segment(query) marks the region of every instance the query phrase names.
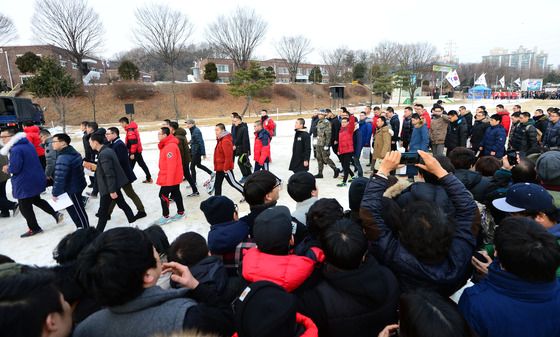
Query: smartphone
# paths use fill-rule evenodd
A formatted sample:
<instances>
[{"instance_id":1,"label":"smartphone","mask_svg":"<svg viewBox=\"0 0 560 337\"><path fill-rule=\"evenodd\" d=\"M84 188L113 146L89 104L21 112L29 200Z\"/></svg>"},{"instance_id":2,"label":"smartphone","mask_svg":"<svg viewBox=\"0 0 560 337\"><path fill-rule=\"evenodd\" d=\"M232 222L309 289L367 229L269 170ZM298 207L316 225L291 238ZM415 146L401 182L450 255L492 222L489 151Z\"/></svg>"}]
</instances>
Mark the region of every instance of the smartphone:
<instances>
[{"instance_id":1,"label":"smartphone","mask_svg":"<svg viewBox=\"0 0 560 337\"><path fill-rule=\"evenodd\" d=\"M513 150L508 150L506 154L507 155L507 159L510 165L510 166L514 166L518 164L517 155L518 155L517 151Z\"/></svg>"},{"instance_id":2,"label":"smartphone","mask_svg":"<svg viewBox=\"0 0 560 337\"><path fill-rule=\"evenodd\" d=\"M418 153L416 152L405 152L401 154L400 164L410 165L414 165L420 163L420 157Z\"/></svg>"},{"instance_id":3,"label":"smartphone","mask_svg":"<svg viewBox=\"0 0 560 337\"><path fill-rule=\"evenodd\" d=\"M488 262L485 256L480 253L480 252L477 251L473 253L473 256L478 260L484 263L487 263Z\"/></svg>"}]
</instances>

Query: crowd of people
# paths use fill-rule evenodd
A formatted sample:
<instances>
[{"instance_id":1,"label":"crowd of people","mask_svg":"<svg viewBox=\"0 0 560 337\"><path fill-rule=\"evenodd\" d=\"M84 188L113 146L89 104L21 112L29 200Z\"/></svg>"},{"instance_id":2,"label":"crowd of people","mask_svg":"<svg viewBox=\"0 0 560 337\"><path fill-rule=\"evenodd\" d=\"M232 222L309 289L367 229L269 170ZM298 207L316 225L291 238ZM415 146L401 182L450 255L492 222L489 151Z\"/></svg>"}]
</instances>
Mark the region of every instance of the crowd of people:
<instances>
[{"instance_id":1,"label":"crowd of people","mask_svg":"<svg viewBox=\"0 0 560 337\"><path fill-rule=\"evenodd\" d=\"M253 149L244 117L233 112L231 131L222 123L216 123L212 170L201 163L207 154L201 131L191 118L182 129L177 121L167 120L158 131L159 171L156 181L163 217L143 231L132 224L146 216L143 200L134 190L136 161L147 177L141 183L154 182L142 155L142 145L138 125L124 116L119 122L127 134L121 141L118 127L101 128L94 122L83 122L84 157L71 144L71 138L63 133L53 135L30 124L21 133L14 129L1 130L0 215L9 217L21 211L29 228L22 238L42 233L32 208L36 205L59 222L64 217L40 196L51 184L53 201L67 193L73 205L65 209L78 229L61 239L53 253L56 266L31 267L0 254L0 331L10 336L236 336L241 337L344 336L417 337L440 336L560 336L560 141L559 108L528 112L516 104L511 114L500 103L491 116L483 105L473 114L463 106L447 111L439 101L428 112L421 103L404 109L402 118L391 108L367 107L362 111L316 111L307 130L305 118L295 120L292 154L288 169L293 172L286 184L271 171L271 144L276 136L276 125L264 109L254 125ZM170 241L161 226L186 216L180 184L188 182L208 225L208 233L185 232ZM337 187L347 187L348 205L340 205L336 195L323 195L317 186L326 165L331 168ZM224 179L249 206L249 214L239 214L237 202L221 194ZM129 223L104 231L115 204L124 212ZM204 170L211 177L204 185L211 196L203 201L198 188L196 169ZM97 226L90 226L84 203L99 199ZM280 191L284 186L296 206L292 209L282 205ZM16 203L9 200L4 189L9 178ZM317 162L318 174L309 172L313 156ZM242 177L238 182L234 174L236 161ZM129 206L123 194L133 201L137 213ZM172 202L178 213L170 216ZM91 191L86 194L88 173Z\"/></svg>"}]
</instances>

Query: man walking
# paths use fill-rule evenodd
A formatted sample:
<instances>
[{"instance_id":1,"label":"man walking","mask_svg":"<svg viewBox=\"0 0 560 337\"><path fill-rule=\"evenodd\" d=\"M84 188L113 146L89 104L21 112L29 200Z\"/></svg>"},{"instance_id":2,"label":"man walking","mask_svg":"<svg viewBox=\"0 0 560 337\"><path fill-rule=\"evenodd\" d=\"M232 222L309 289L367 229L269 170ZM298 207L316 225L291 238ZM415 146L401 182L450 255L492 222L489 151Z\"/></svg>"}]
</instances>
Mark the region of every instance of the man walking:
<instances>
[{"instance_id":1,"label":"man walking","mask_svg":"<svg viewBox=\"0 0 560 337\"><path fill-rule=\"evenodd\" d=\"M402 126L402 129L400 135L401 145L405 150L405 152L408 151L411 138L413 130L414 127L412 121L412 117L411 119L413 109L410 107L406 107L404 110Z\"/></svg>"},{"instance_id":2,"label":"man walking","mask_svg":"<svg viewBox=\"0 0 560 337\"><path fill-rule=\"evenodd\" d=\"M9 155L9 164L2 167L3 172L7 174L11 174L12 194L14 198L18 199L20 211L26 220L29 230L20 236L21 238L32 236L43 231L37 222L33 209L33 205L37 206L45 212L49 214L59 223L63 221L63 217L62 213L56 212L45 200L41 199L40 194L46 189L46 176L34 147L30 143L23 132L17 133L17 129L7 129L0 132L0 137L4 146L0 151L2 155Z\"/></svg>"},{"instance_id":3,"label":"man walking","mask_svg":"<svg viewBox=\"0 0 560 337\"><path fill-rule=\"evenodd\" d=\"M268 113L266 109L262 109L261 112L261 119L262 127L268 132L271 139L272 139L272 137L276 136L276 125L273 119L268 116Z\"/></svg>"},{"instance_id":4,"label":"man walking","mask_svg":"<svg viewBox=\"0 0 560 337\"><path fill-rule=\"evenodd\" d=\"M251 173L251 166L249 158L251 154L250 147L250 141L249 136L248 127L246 123L242 121L242 117L238 114L235 114L232 119L233 124L232 131L234 156L238 158L237 162L242 174L242 178L240 182L243 183L248 177Z\"/></svg>"},{"instance_id":5,"label":"man walking","mask_svg":"<svg viewBox=\"0 0 560 337\"><path fill-rule=\"evenodd\" d=\"M309 163L311 152L311 141L309 133L306 131L305 122L304 118L298 118L295 123L295 132L292 150L292 155L289 167L289 170L294 172L307 171L309 170Z\"/></svg>"},{"instance_id":6,"label":"man walking","mask_svg":"<svg viewBox=\"0 0 560 337\"><path fill-rule=\"evenodd\" d=\"M190 130L191 134L191 150L192 160L190 165L191 175L195 184L196 184L196 168L201 169L211 176L211 179L215 177L214 173L210 169L203 165L201 163L202 158L206 159L206 155L204 141L200 129L196 127L195 120L191 119L186 121L186 127Z\"/></svg>"},{"instance_id":7,"label":"man walking","mask_svg":"<svg viewBox=\"0 0 560 337\"><path fill-rule=\"evenodd\" d=\"M103 232L109 217L109 209L112 201L115 200L120 209L124 212L130 225L136 221L134 214L122 195L121 188L129 182L127 177L122 168L114 151L108 145L104 144L106 139L105 136L95 133L88 139L93 150L98 151L98 163L96 169L96 180L100 195L100 203L98 212L99 218L97 226L98 231Z\"/></svg>"},{"instance_id":8,"label":"man walking","mask_svg":"<svg viewBox=\"0 0 560 337\"><path fill-rule=\"evenodd\" d=\"M214 193L217 196L222 195L222 184L225 177L230 186L235 189L243 195L243 187L240 183L236 181L233 171L234 166L233 159L233 143L231 134L225 129L224 123L220 123L215 126L215 132L217 141L214 153L214 168L215 172Z\"/></svg>"},{"instance_id":9,"label":"man walking","mask_svg":"<svg viewBox=\"0 0 560 337\"><path fill-rule=\"evenodd\" d=\"M393 133L391 136L391 150L397 150L398 142L400 140L399 136L400 126L400 121L397 114L395 113L393 108L392 107L388 107L386 111L386 117L389 122L391 129Z\"/></svg>"},{"instance_id":10,"label":"man walking","mask_svg":"<svg viewBox=\"0 0 560 337\"><path fill-rule=\"evenodd\" d=\"M254 153L255 165L254 172L261 170L265 170L269 171L269 164L271 156L270 151L270 145L271 137L268 131L264 129L262 124L259 120L254 123L254 132L255 136L254 149Z\"/></svg>"},{"instance_id":11,"label":"man walking","mask_svg":"<svg viewBox=\"0 0 560 337\"><path fill-rule=\"evenodd\" d=\"M53 136L51 142L53 151L56 151L57 155L54 167L53 180L52 198L55 202L60 195L67 193L73 205L65 209L72 219L77 228L89 228L89 219L85 209L84 201L82 197L83 191L87 185L83 169L81 155L70 145L71 139L67 134L61 133Z\"/></svg>"},{"instance_id":12,"label":"man walking","mask_svg":"<svg viewBox=\"0 0 560 337\"><path fill-rule=\"evenodd\" d=\"M185 216L185 211L182 196L180 189L180 184L183 180L183 174L181 157L178 145L178 141L171 133L169 127L162 127L158 133L159 142L158 147L160 149L158 178L156 183L160 186L159 196L162 209L162 217L158 222L159 226L173 221L178 220ZM177 207L177 214L173 217L169 218L169 212L170 198L174 200Z\"/></svg>"},{"instance_id":13,"label":"man walking","mask_svg":"<svg viewBox=\"0 0 560 337\"><path fill-rule=\"evenodd\" d=\"M119 121L121 125L126 132L125 140L125 144L128 149L130 161L130 165L133 170L135 165L137 161L144 172L146 176L146 180L143 181L143 183L152 183L153 181L151 177L151 174L143 158L142 153L143 150L139 132L138 129L138 125L133 121L129 121L128 117L122 117Z\"/></svg>"},{"instance_id":14,"label":"man walking","mask_svg":"<svg viewBox=\"0 0 560 337\"><path fill-rule=\"evenodd\" d=\"M332 129L331 124L326 118L326 111L319 111L319 120L317 126L317 141L316 148L318 168L318 173L314 178L323 178L323 169L325 164L332 168L334 172L334 178L337 178L340 172L330 157L330 149L332 134Z\"/></svg>"},{"instance_id":15,"label":"man walking","mask_svg":"<svg viewBox=\"0 0 560 337\"><path fill-rule=\"evenodd\" d=\"M179 127L178 123L171 120L168 124L172 134L178 141L179 150L181 155L184 179L188 182L192 190L191 194L187 195L187 197L194 197L199 196L199 192L196 184L193 179L190 171L191 153L186 135L186 130Z\"/></svg>"}]
</instances>

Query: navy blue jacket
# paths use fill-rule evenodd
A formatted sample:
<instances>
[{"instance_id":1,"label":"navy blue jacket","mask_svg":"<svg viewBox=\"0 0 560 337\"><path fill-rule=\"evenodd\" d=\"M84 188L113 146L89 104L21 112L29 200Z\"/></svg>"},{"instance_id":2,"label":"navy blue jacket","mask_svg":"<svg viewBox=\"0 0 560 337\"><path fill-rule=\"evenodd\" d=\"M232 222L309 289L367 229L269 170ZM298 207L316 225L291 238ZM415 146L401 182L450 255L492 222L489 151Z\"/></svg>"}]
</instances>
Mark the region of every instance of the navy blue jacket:
<instances>
[{"instance_id":1,"label":"navy blue jacket","mask_svg":"<svg viewBox=\"0 0 560 337\"><path fill-rule=\"evenodd\" d=\"M359 129L355 131L354 130L353 136L354 156L359 158L361 156L361 152L363 148L362 135Z\"/></svg>"},{"instance_id":2,"label":"navy blue jacket","mask_svg":"<svg viewBox=\"0 0 560 337\"><path fill-rule=\"evenodd\" d=\"M191 147L191 152L193 156L199 155L202 156L206 156L204 141L202 134L200 130L200 129L195 126L194 126L190 128L191 135L191 139L190 143Z\"/></svg>"},{"instance_id":3,"label":"navy blue jacket","mask_svg":"<svg viewBox=\"0 0 560 337\"><path fill-rule=\"evenodd\" d=\"M241 220L236 221L232 221L220 224L212 225L208 234L208 246L210 251L214 254L222 254L234 252L237 245L248 237L249 231L249 225L245 222Z\"/></svg>"},{"instance_id":4,"label":"navy blue jacket","mask_svg":"<svg viewBox=\"0 0 560 337\"><path fill-rule=\"evenodd\" d=\"M111 149L116 153L119 163L121 166L130 183L134 182L137 178L135 175L133 170L130 164L129 158L128 149L124 143L120 138L116 138L116 139L108 144Z\"/></svg>"},{"instance_id":5,"label":"navy blue jacket","mask_svg":"<svg viewBox=\"0 0 560 337\"><path fill-rule=\"evenodd\" d=\"M389 122L390 125L392 130L393 130L393 134L391 138L392 142L395 142L400 140L399 134L400 128L400 122L399 118L397 114L394 114L391 118Z\"/></svg>"},{"instance_id":6,"label":"navy blue jacket","mask_svg":"<svg viewBox=\"0 0 560 337\"><path fill-rule=\"evenodd\" d=\"M359 129L361 136L362 147L370 147L371 145L372 131L372 126L371 122L367 122L367 120L360 120L359 123Z\"/></svg>"},{"instance_id":7,"label":"navy blue jacket","mask_svg":"<svg viewBox=\"0 0 560 337\"><path fill-rule=\"evenodd\" d=\"M409 147L408 152L417 152L418 150L427 151L429 147L429 142L430 140L428 130L425 124L420 128L412 127L412 134L410 138Z\"/></svg>"},{"instance_id":8,"label":"navy blue jacket","mask_svg":"<svg viewBox=\"0 0 560 337\"><path fill-rule=\"evenodd\" d=\"M34 146L26 139L26 134L22 132L13 136L11 140L2 149L2 154L9 154L9 173L12 174L11 180L13 197L17 199L23 199L33 197L39 195L45 190L46 184L46 176Z\"/></svg>"},{"instance_id":9,"label":"navy blue jacket","mask_svg":"<svg viewBox=\"0 0 560 337\"><path fill-rule=\"evenodd\" d=\"M475 248L476 240L471 230L475 217L478 213L476 204L463 184L451 173L440 179L440 183L446 191L455 208L455 217L457 221L454 237L448 254L443 262L430 264L420 261L406 249L385 222L383 215L382 196L388 186L388 180L377 176L372 177L366 187L361 205L361 211L372 218L378 228L379 235L377 239L372 242L376 256L382 257L380 262L393 270L404 292L420 288L435 290L445 296L449 296L464 285L470 275L472 254Z\"/></svg>"},{"instance_id":10,"label":"navy blue jacket","mask_svg":"<svg viewBox=\"0 0 560 337\"><path fill-rule=\"evenodd\" d=\"M501 159L504 155L505 151L506 133L504 127L500 124L495 126L491 126L487 128L484 136L480 144L480 147L483 147L482 154L484 156L489 156L491 152L495 152L495 157Z\"/></svg>"},{"instance_id":11,"label":"navy blue jacket","mask_svg":"<svg viewBox=\"0 0 560 337\"><path fill-rule=\"evenodd\" d=\"M548 126L542 140L543 140L543 145L548 148L559 147L560 147L560 121L555 124L551 122L549 122Z\"/></svg>"},{"instance_id":12,"label":"navy blue jacket","mask_svg":"<svg viewBox=\"0 0 560 337\"><path fill-rule=\"evenodd\" d=\"M541 337L560 336L560 283L558 279L548 283L534 283L525 281L510 273L501 269L497 259L490 265L488 275L479 283L465 290L462 295L459 302L459 308L466 320L479 337L507 336L512 337Z\"/></svg>"},{"instance_id":13,"label":"navy blue jacket","mask_svg":"<svg viewBox=\"0 0 560 337\"><path fill-rule=\"evenodd\" d=\"M67 146L58 153L54 171L54 181L52 195L57 197L64 193L73 194L81 194L87 185L85 178L81 155L71 146Z\"/></svg>"}]
</instances>

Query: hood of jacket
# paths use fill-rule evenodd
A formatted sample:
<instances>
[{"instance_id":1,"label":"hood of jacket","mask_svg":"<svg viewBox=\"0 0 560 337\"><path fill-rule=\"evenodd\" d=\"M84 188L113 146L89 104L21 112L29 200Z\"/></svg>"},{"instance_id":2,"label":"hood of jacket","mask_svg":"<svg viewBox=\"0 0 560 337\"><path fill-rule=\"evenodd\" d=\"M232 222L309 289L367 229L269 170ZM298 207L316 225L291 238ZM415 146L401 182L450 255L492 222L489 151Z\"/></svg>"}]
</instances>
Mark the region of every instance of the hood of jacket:
<instances>
[{"instance_id":1,"label":"hood of jacket","mask_svg":"<svg viewBox=\"0 0 560 337\"><path fill-rule=\"evenodd\" d=\"M223 130L217 137L218 140L223 138L229 135L231 135L230 132L226 131L228 130Z\"/></svg>"},{"instance_id":2,"label":"hood of jacket","mask_svg":"<svg viewBox=\"0 0 560 337\"><path fill-rule=\"evenodd\" d=\"M32 126L27 126L23 128L23 131L26 133L40 133L40 130L38 126L34 125Z\"/></svg>"},{"instance_id":3,"label":"hood of jacket","mask_svg":"<svg viewBox=\"0 0 560 337\"><path fill-rule=\"evenodd\" d=\"M173 135L169 135L163 139L158 143L158 147L159 149L163 149L167 144L179 144L179 140L175 137Z\"/></svg>"},{"instance_id":4,"label":"hood of jacket","mask_svg":"<svg viewBox=\"0 0 560 337\"><path fill-rule=\"evenodd\" d=\"M186 130L182 128L179 128L175 130L175 137L185 137L186 139L187 132L186 134Z\"/></svg>"},{"instance_id":5,"label":"hood of jacket","mask_svg":"<svg viewBox=\"0 0 560 337\"><path fill-rule=\"evenodd\" d=\"M79 155L81 158L81 155L73 146L69 145L67 146L58 152L58 155L67 155L74 156Z\"/></svg>"},{"instance_id":6,"label":"hood of jacket","mask_svg":"<svg viewBox=\"0 0 560 337\"><path fill-rule=\"evenodd\" d=\"M236 221L232 221L224 223L212 225L208 234L208 247L213 254L223 254L234 251L238 244L246 239L249 233L249 227L247 223L241 220Z\"/></svg>"},{"instance_id":7,"label":"hood of jacket","mask_svg":"<svg viewBox=\"0 0 560 337\"><path fill-rule=\"evenodd\" d=\"M115 313L125 314L126 313L132 313L144 310L144 309L152 307L172 299L186 297L186 295L189 290L184 288L180 289L174 289L164 290L156 285L145 289L141 295L134 299L122 305L111 307L108 309Z\"/></svg>"},{"instance_id":8,"label":"hood of jacket","mask_svg":"<svg viewBox=\"0 0 560 337\"><path fill-rule=\"evenodd\" d=\"M214 256L206 257L195 265L190 267L189 269L191 273L200 283L207 284L211 284L215 286L218 293L220 293L225 289L227 282L228 276L225 268L222 261L220 257Z\"/></svg>"},{"instance_id":9,"label":"hood of jacket","mask_svg":"<svg viewBox=\"0 0 560 337\"><path fill-rule=\"evenodd\" d=\"M19 132L11 138L9 142L3 146L1 150L0 149L0 154L7 156L9 153L13 146L19 143L23 144L25 143L29 143L24 132Z\"/></svg>"},{"instance_id":10,"label":"hood of jacket","mask_svg":"<svg viewBox=\"0 0 560 337\"><path fill-rule=\"evenodd\" d=\"M470 190L475 186L480 183L482 179L482 175L478 172L473 171L464 169L458 169L454 174L465 186L468 190Z\"/></svg>"},{"instance_id":11,"label":"hood of jacket","mask_svg":"<svg viewBox=\"0 0 560 337\"><path fill-rule=\"evenodd\" d=\"M129 125L125 128L128 130L132 129L136 129L137 131L138 127L138 126L136 122L134 121L130 121Z\"/></svg>"},{"instance_id":12,"label":"hood of jacket","mask_svg":"<svg viewBox=\"0 0 560 337\"><path fill-rule=\"evenodd\" d=\"M474 120L474 125L480 124L482 123L489 124L490 122L490 118L488 117L486 117L482 120Z\"/></svg>"},{"instance_id":13,"label":"hood of jacket","mask_svg":"<svg viewBox=\"0 0 560 337\"><path fill-rule=\"evenodd\" d=\"M505 115L509 116L510 114L507 110L503 110L499 112L497 112L497 114L502 116Z\"/></svg>"}]
</instances>

